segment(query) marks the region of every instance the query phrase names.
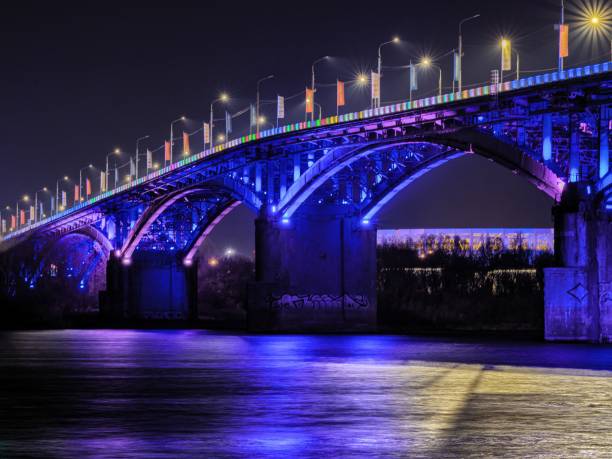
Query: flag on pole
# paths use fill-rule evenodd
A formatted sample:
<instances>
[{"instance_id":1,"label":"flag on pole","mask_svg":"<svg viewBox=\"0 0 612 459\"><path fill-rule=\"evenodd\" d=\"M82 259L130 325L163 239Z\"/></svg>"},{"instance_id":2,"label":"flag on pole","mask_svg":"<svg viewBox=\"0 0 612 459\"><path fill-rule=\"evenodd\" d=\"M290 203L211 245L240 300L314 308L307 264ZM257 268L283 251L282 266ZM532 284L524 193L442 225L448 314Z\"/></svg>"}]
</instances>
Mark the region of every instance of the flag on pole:
<instances>
[{"instance_id":1,"label":"flag on pole","mask_svg":"<svg viewBox=\"0 0 612 459\"><path fill-rule=\"evenodd\" d=\"M146 165L147 171L152 168L153 168L152 153L149 149L147 149L146 154Z\"/></svg>"},{"instance_id":2,"label":"flag on pole","mask_svg":"<svg viewBox=\"0 0 612 459\"><path fill-rule=\"evenodd\" d=\"M119 176L118 167L115 167L114 172L114 176L115 176L114 180L115 186L116 188L118 181L119 183Z\"/></svg>"},{"instance_id":3,"label":"flag on pole","mask_svg":"<svg viewBox=\"0 0 612 459\"><path fill-rule=\"evenodd\" d=\"M1 221L1 228L0 228L2 233L6 233L6 221L7 220L3 219Z\"/></svg>"},{"instance_id":4,"label":"flag on pole","mask_svg":"<svg viewBox=\"0 0 612 459\"><path fill-rule=\"evenodd\" d=\"M458 52L454 52L453 55L453 80L458 83L459 79L460 65L459 54Z\"/></svg>"},{"instance_id":5,"label":"flag on pole","mask_svg":"<svg viewBox=\"0 0 612 459\"><path fill-rule=\"evenodd\" d=\"M170 143L169 141L165 141L164 146L164 157L165 161L169 161L171 160L170 153Z\"/></svg>"},{"instance_id":6,"label":"flag on pole","mask_svg":"<svg viewBox=\"0 0 612 459\"><path fill-rule=\"evenodd\" d=\"M412 91L418 90L417 73L416 65L412 64L410 66L410 90L414 90Z\"/></svg>"},{"instance_id":7,"label":"flag on pole","mask_svg":"<svg viewBox=\"0 0 612 459\"><path fill-rule=\"evenodd\" d=\"M231 114L227 111L225 111L225 124L226 138L228 134L232 132L232 118Z\"/></svg>"},{"instance_id":8,"label":"flag on pole","mask_svg":"<svg viewBox=\"0 0 612 459\"><path fill-rule=\"evenodd\" d=\"M277 96L277 119L284 119L285 115L284 98L283 96Z\"/></svg>"},{"instance_id":9,"label":"flag on pole","mask_svg":"<svg viewBox=\"0 0 612 459\"><path fill-rule=\"evenodd\" d=\"M30 206L29 213L29 221L32 222L35 220L35 208L34 206Z\"/></svg>"},{"instance_id":10,"label":"flag on pole","mask_svg":"<svg viewBox=\"0 0 612 459\"><path fill-rule=\"evenodd\" d=\"M101 171L100 174L100 188L101 192L105 192L107 191L106 180L106 175L105 171Z\"/></svg>"},{"instance_id":11,"label":"flag on pole","mask_svg":"<svg viewBox=\"0 0 612 459\"><path fill-rule=\"evenodd\" d=\"M43 204L41 201L39 204L38 215L42 217L44 214L44 209Z\"/></svg>"},{"instance_id":12,"label":"flag on pole","mask_svg":"<svg viewBox=\"0 0 612 459\"><path fill-rule=\"evenodd\" d=\"M56 208L56 202L54 197L52 195L51 198L50 202L51 206L50 207L51 213L55 212Z\"/></svg>"},{"instance_id":13,"label":"flag on pole","mask_svg":"<svg viewBox=\"0 0 612 459\"><path fill-rule=\"evenodd\" d=\"M256 109L254 104L250 104L250 127L251 129L256 127L257 123L256 114Z\"/></svg>"},{"instance_id":14,"label":"flag on pole","mask_svg":"<svg viewBox=\"0 0 612 459\"><path fill-rule=\"evenodd\" d=\"M25 210L21 209L20 212L20 225L25 225L26 218L25 215Z\"/></svg>"},{"instance_id":15,"label":"flag on pole","mask_svg":"<svg viewBox=\"0 0 612 459\"><path fill-rule=\"evenodd\" d=\"M61 194L61 200L62 204L61 204L64 209L66 208L67 204L67 195L66 191L62 191Z\"/></svg>"},{"instance_id":16,"label":"flag on pole","mask_svg":"<svg viewBox=\"0 0 612 459\"><path fill-rule=\"evenodd\" d=\"M372 99L376 100L380 100L380 74L372 71L371 74L371 95Z\"/></svg>"},{"instance_id":17,"label":"flag on pole","mask_svg":"<svg viewBox=\"0 0 612 459\"><path fill-rule=\"evenodd\" d=\"M344 82L337 80L337 105L338 107L346 105L345 104L345 99Z\"/></svg>"},{"instance_id":18,"label":"flag on pole","mask_svg":"<svg viewBox=\"0 0 612 459\"><path fill-rule=\"evenodd\" d=\"M189 134L187 132L183 131L183 153L187 156L190 152L189 138Z\"/></svg>"},{"instance_id":19,"label":"flag on pole","mask_svg":"<svg viewBox=\"0 0 612 459\"><path fill-rule=\"evenodd\" d=\"M569 56L569 25L565 24L559 24L559 57L564 58Z\"/></svg>"},{"instance_id":20,"label":"flag on pole","mask_svg":"<svg viewBox=\"0 0 612 459\"><path fill-rule=\"evenodd\" d=\"M511 55L512 57L511 45L511 41L503 39L501 44L502 50L502 54L501 71L510 71L512 68Z\"/></svg>"},{"instance_id":21,"label":"flag on pole","mask_svg":"<svg viewBox=\"0 0 612 459\"><path fill-rule=\"evenodd\" d=\"M210 142L210 127L209 123L204 122L203 125L203 129L204 145L209 144Z\"/></svg>"},{"instance_id":22,"label":"flag on pole","mask_svg":"<svg viewBox=\"0 0 612 459\"><path fill-rule=\"evenodd\" d=\"M80 201L80 194L79 185L75 185L74 188L74 201L76 202Z\"/></svg>"},{"instance_id":23,"label":"flag on pole","mask_svg":"<svg viewBox=\"0 0 612 459\"><path fill-rule=\"evenodd\" d=\"M89 178L86 178L86 195L88 198L91 194L91 182Z\"/></svg>"},{"instance_id":24,"label":"flag on pole","mask_svg":"<svg viewBox=\"0 0 612 459\"><path fill-rule=\"evenodd\" d=\"M135 164L132 158L130 157L129 163L130 165L130 176L133 177L136 175L135 170L136 172Z\"/></svg>"},{"instance_id":25,"label":"flag on pole","mask_svg":"<svg viewBox=\"0 0 612 459\"><path fill-rule=\"evenodd\" d=\"M313 89L309 88L306 88L305 93L306 114L307 113L313 113L314 109L314 93Z\"/></svg>"},{"instance_id":26,"label":"flag on pole","mask_svg":"<svg viewBox=\"0 0 612 459\"><path fill-rule=\"evenodd\" d=\"M16 219L15 215L11 215L11 230L14 230L16 226Z\"/></svg>"}]
</instances>

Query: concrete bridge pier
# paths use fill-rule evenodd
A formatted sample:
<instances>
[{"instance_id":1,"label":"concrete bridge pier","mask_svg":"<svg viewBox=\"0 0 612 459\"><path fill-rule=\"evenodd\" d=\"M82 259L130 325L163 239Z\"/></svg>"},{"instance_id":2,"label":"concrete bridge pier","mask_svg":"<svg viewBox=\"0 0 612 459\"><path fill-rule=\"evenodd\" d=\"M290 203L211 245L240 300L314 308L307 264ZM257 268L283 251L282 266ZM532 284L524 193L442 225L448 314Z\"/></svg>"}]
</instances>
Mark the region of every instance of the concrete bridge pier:
<instances>
[{"instance_id":1,"label":"concrete bridge pier","mask_svg":"<svg viewBox=\"0 0 612 459\"><path fill-rule=\"evenodd\" d=\"M545 269L545 339L550 340L572 340L596 342L612 342L612 219L602 211L586 185L575 183L568 186L563 195L561 203L553 209L555 224L555 251L559 267Z\"/></svg>"},{"instance_id":2,"label":"concrete bridge pier","mask_svg":"<svg viewBox=\"0 0 612 459\"><path fill-rule=\"evenodd\" d=\"M354 217L320 216L295 217L289 222L265 216L256 219L256 281L249 286L248 317L249 329L256 331L321 331L325 332L370 331L376 329L376 228L361 224L359 219Z\"/></svg>"},{"instance_id":3,"label":"concrete bridge pier","mask_svg":"<svg viewBox=\"0 0 612 459\"><path fill-rule=\"evenodd\" d=\"M197 313L197 265L184 266L181 255L175 252L139 251L134 253L129 265L116 257L110 257L107 268L107 290L101 293L100 304L102 316L114 319L163 320L185 320L195 318Z\"/></svg>"}]
</instances>

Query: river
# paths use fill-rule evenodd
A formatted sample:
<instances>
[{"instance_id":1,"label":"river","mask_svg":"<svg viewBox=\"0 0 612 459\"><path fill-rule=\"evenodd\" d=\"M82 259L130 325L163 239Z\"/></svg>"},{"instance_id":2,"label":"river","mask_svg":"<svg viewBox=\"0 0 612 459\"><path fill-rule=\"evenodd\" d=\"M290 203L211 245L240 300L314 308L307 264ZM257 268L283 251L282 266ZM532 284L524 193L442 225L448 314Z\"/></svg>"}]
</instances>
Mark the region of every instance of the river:
<instances>
[{"instance_id":1,"label":"river","mask_svg":"<svg viewBox=\"0 0 612 459\"><path fill-rule=\"evenodd\" d=\"M335 336L243 335L181 330L58 330L0 332L0 457L91 458L131 458L330 457L612 457L612 346L557 344L507 340L432 338L401 336Z\"/></svg>"}]
</instances>

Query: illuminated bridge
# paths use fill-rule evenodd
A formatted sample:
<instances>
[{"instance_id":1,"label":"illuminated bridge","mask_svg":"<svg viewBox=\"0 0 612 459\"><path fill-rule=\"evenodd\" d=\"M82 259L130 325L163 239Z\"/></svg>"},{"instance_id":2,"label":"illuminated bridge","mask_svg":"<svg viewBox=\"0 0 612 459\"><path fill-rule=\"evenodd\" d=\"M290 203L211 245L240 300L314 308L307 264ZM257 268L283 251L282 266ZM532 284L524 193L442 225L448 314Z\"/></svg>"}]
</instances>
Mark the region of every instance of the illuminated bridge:
<instances>
[{"instance_id":1,"label":"illuminated bridge","mask_svg":"<svg viewBox=\"0 0 612 459\"><path fill-rule=\"evenodd\" d=\"M230 141L184 159L158 171L82 202L56 215L4 235L2 287L8 297L28 296L52 277L70 277L72 283L61 284L100 294L100 311L111 317L181 318L195 314L196 252L213 228L241 202L256 212L256 280L249 288L249 324L255 330L351 329L366 330L376 326L376 220L378 212L402 189L437 166L466 154L479 154L519 174L555 200L555 250L560 267L548 269L545 280L546 336L550 339L612 340L612 225L612 180L609 168L609 140L612 94L612 61L453 93L275 128Z\"/></svg>"}]
</instances>

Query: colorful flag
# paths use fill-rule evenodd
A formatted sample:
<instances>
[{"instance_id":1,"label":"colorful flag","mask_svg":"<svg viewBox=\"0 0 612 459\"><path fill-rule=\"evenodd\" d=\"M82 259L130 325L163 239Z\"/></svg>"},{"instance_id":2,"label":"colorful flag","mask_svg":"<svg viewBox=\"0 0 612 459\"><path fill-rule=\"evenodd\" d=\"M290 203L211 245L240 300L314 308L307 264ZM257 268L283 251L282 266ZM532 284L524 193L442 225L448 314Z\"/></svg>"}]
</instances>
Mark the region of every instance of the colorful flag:
<instances>
[{"instance_id":1,"label":"colorful flag","mask_svg":"<svg viewBox=\"0 0 612 459\"><path fill-rule=\"evenodd\" d=\"M29 221L31 222L35 221L35 208L34 206L30 206L29 213Z\"/></svg>"},{"instance_id":2,"label":"colorful flag","mask_svg":"<svg viewBox=\"0 0 612 459\"><path fill-rule=\"evenodd\" d=\"M559 57L564 58L569 56L569 25L565 24L559 24Z\"/></svg>"},{"instance_id":3,"label":"colorful flag","mask_svg":"<svg viewBox=\"0 0 612 459\"><path fill-rule=\"evenodd\" d=\"M164 157L165 161L169 161L171 160L170 151L170 143L169 141L165 141L164 148Z\"/></svg>"},{"instance_id":4,"label":"colorful flag","mask_svg":"<svg viewBox=\"0 0 612 459\"><path fill-rule=\"evenodd\" d=\"M80 194L79 185L75 185L74 188L74 201L77 202L80 200Z\"/></svg>"},{"instance_id":5,"label":"colorful flag","mask_svg":"<svg viewBox=\"0 0 612 459\"><path fill-rule=\"evenodd\" d=\"M232 132L232 118L231 114L227 111L225 111L225 124L226 138L228 134Z\"/></svg>"},{"instance_id":6,"label":"colorful flag","mask_svg":"<svg viewBox=\"0 0 612 459\"><path fill-rule=\"evenodd\" d=\"M379 100L380 98L380 74L372 71L371 74L371 95L372 99Z\"/></svg>"},{"instance_id":7,"label":"colorful flag","mask_svg":"<svg viewBox=\"0 0 612 459\"><path fill-rule=\"evenodd\" d=\"M337 105L338 107L346 105L345 104L345 97L344 86L344 82L337 80Z\"/></svg>"},{"instance_id":8,"label":"colorful flag","mask_svg":"<svg viewBox=\"0 0 612 459\"><path fill-rule=\"evenodd\" d=\"M511 46L511 42L508 40L502 40L502 54L501 71L510 71L512 68L511 56L512 56Z\"/></svg>"},{"instance_id":9,"label":"colorful flag","mask_svg":"<svg viewBox=\"0 0 612 459\"><path fill-rule=\"evenodd\" d=\"M107 191L106 182L106 173L103 171L101 171L100 174L100 190L101 192L105 192Z\"/></svg>"},{"instance_id":10,"label":"colorful flag","mask_svg":"<svg viewBox=\"0 0 612 459\"><path fill-rule=\"evenodd\" d=\"M306 87L305 94L306 113L313 113L314 109L314 93L313 89L307 88Z\"/></svg>"},{"instance_id":11,"label":"colorful flag","mask_svg":"<svg viewBox=\"0 0 612 459\"><path fill-rule=\"evenodd\" d=\"M14 230L16 227L16 219L15 215L11 215L11 230Z\"/></svg>"},{"instance_id":12,"label":"colorful flag","mask_svg":"<svg viewBox=\"0 0 612 459\"><path fill-rule=\"evenodd\" d=\"M460 64L459 53L454 51L453 56L453 62L454 66L453 71L453 78L455 82L459 82Z\"/></svg>"},{"instance_id":13,"label":"colorful flag","mask_svg":"<svg viewBox=\"0 0 612 459\"><path fill-rule=\"evenodd\" d=\"M114 181L116 187L119 181L119 176L118 167L115 167L114 172Z\"/></svg>"},{"instance_id":14,"label":"colorful flag","mask_svg":"<svg viewBox=\"0 0 612 459\"><path fill-rule=\"evenodd\" d=\"M189 134L188 133L183 131L183 153L187 156L190 152L189 138Z\"/></svg>"},{"instance_id":15,"label":"colorful flag","mask_svg":"<svg viewBox=\"0 0 612 459\"><path fill-rule=\"evenodd\" d=\"M131 177L135 177L136 173L136 169L135 164L132 158L130 157L129 163L130 165L130 175Z\"/></svg>"},{"instance_id":16,"label":"colorful flag","mask_svg":"<svg viewBox=\"0 0 612 459\"><path fill-rule=\"evenodd\" d=\"M257 123L256 114L256 109L254 104L251 104L250 107L250 128L252 128L256 127Z\"/></svg>"},{"instance_id":17,"label":"colorful flag","mask_svg":"<svg viewBox=\"0 0 612 459\"><path fill-rule=\"evenodd\" d=\"M147 171L152 168L153 168L152 152L148 149L147 148L146 155L146 165Z\"/></svg>"},{"instance_id":18,"label":"colorful flag","mask_svg":"<svg viewBox=\"0 0 612 459\"><path fill-rule=\"evenodd\" d=\"M56 208L56 202L54 197L52 196L50 201L51 207L51 213L55 212Z\"/></svg>"},{"instance_id":19,"label":"colorful flag","mask_svg":"<svg viewBox=\"0 0 612 459\"><path fill-rule=\"evenodd\" d=\"M284 119L285 115L284 98L283 96L277 96L277 118L280 119Z\"/></svg>"},{"instance_id":20,"label":"colorful flag","mask_svg":"<svg viewBox=\"0 0 612 459\"><path fill-rule=\"evenodd\" d=\"M91 182L89 178L86 178L86 196L88 197L90 196L92 191L91 186Z\"/></svg>"},{"instance_id":21,"label":"colorful flag","mask_svg":"<svg viewBox=\"0 0 612 459\"><path fill-rule=\"evenodd\" d=\"M204 143L205 145L210 143L210 128L209 123L204 122L203 125L203 131Z\"/></svg>"},{"instance_id":22,"label":"colorful flag","mask_svg":"<svg viewBox=\"0 0 612 459\"><path fill-rule=\"evenodd\" d=\"M41 217L44 215L44 207L42 202L39 203L38 215Z\"/></svg>"},{"instance_id":23,"label":"colorful flag","mask_svg":"<svg viewBox=\"0 0 612 459\"><path fill-rule=\"evenodd\" d=\"M418 88L417 75L417 70L416 65L412 64L410 66L410 90L414 91L419 89Z\"/></svg>"},{"instance_id":24,"label":"colorful flag","mask_svg":"<svg viewBox=\"0 0 612 459\"><path fill-rule=\"evenodd\" d=\"M25 225L25 220L26 222L25 215L25 210L21 209L20 212L20 225Z\"/></svg>"},{"instance_id":25,"label":"colorful flag","mask_svg":"<svg viewBox=\"0 0 612 459\"><path fill-rule=\"evenodd\" d=\"M67 204L67 195L66 191L62 191L61 194L61 200L62 204L61 204L64 209L66 208Z\"/></svg>"},{"instance_id":26,"label":"colorful flag","mask_svg":"<svg viewBox=\"0 0 612 459\"><path fill-rule=\"evenodd\" d=\"M6 220L4 219L2 219L0 225L0 230L2 233L6 233Z\"/></svg>"}]
</instances>

